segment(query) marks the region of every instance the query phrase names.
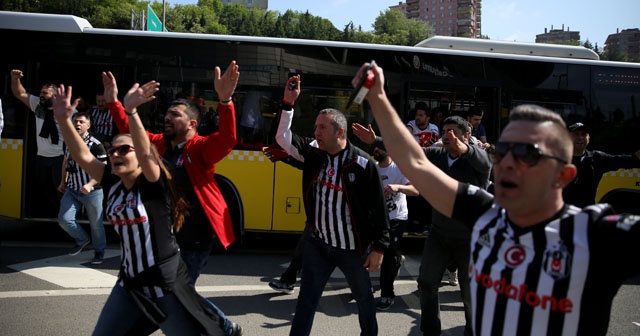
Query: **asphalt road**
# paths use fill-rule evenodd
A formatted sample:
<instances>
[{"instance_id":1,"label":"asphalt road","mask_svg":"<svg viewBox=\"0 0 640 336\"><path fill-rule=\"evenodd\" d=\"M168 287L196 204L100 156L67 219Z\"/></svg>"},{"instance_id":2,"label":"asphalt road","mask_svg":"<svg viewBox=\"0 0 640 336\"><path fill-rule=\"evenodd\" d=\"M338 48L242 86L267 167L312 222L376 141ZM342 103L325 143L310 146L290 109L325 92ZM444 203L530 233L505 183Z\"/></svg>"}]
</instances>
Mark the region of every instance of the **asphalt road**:
<instances>
[{"instance_id":1,"label":"asphalt road","mask_svg":"<svg viewBox=\"0 0 640 336\"><path fill-rule=\"evenodd\" d=\"M54 223L8 223L0 219L0 333L4 335L87 335L91 333L101 309L115 280L119 263L119 252L116 237L110 233L106 262L95 267L89 263L93 253L90 249L74 257L65 254L72 243ZM247 247L227 252L216 251L212 256L197 284L197 291L217 304L231 320L242 325L246 335L288 335L290 324L295 308L297 291L292 295L275 293L266 284L278 276L287 265L297 237L284 235L262 235L249 238ZM396 303L387 311L377 313L380 335L419 335L419 299L415 279L418 273L421 239L412 238L403 240L407 260L396 283ZM332 276L321 300L311 335L359 335L356 304L350 299L349 291L341 273L337 270ZM614 303L608 335L640 335L640 276L628 281L620 290ZM441 290L441 315L443 322L443 335L461 335L464 318L459 300L459 288L443 283ZM374 287L378 288L378 274L373 272Z\"/></svg>"}]
</instances>

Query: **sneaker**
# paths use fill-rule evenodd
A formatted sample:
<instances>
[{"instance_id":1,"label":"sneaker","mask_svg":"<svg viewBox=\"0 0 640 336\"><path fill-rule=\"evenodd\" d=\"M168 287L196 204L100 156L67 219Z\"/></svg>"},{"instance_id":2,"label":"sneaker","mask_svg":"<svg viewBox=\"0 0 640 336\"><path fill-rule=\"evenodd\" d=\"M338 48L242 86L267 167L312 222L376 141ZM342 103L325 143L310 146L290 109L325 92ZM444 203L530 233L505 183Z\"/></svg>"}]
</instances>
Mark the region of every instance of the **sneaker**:
<instances>
[{"instance_id":1,"label":"sneaker","mask_svg":"<svg viewBox=\"0 0 640 336\"><path fill-rule=\"evenodd\" d=\"M457 270L452 272L450 270L448 276L449 280L449 284L452 286L456 286L460 283L458 281Z\"/></svg>"},{"instance_id":2,"label":"sneaker","mask_svg":"<svg viewBox=\"0 0 640 336\"><path fill-rule=\"evenodd\" d=\"M400 255L398 262L396 266L397 267L396 278L399 276L401 268L405 262L406 260L406 259L404 255Z\"/></svg>"},{"instance_id":3,"label":"sneaker","mask_svg":"<svg viewBox=\"0 0 640 336\"><path fill-rule=\"evenodd\" d=\"M232 328L230 336L241 336L243 335L243 331L242 327L238 324L234 322L232 324Z\"/></svg>"},{"instance_id":4,"label":"sneaker","mask_svg":"<svg viewBox=\"0 0 640 336\"><path fill-rule=\"evenodd\" d=\"M91 261L91 265L92 264L96 265L104 263L103 262L104 256L104 252L96 252L94 253L94 257Z\"/></svg>"},{"instance_id":5,"label":"sneaker","mask_svg":"<svg viewBox=\"0 0 640 336\"><path fill-rule=\"evenodd\" d=\"M70 250L68 254L71 256L74 256L78 254L88 245L90 241L89 240L84 243L78 245L77 243L71 250Z\"/></svg>"},{"instance_id":6,"label":"sneaker","mask_svg":"<svg viewBox=\"0 0 640 336\"><path fill-rule=\"evenodd\" d=\"M394 298L388 297L381 297L379 301L377 302L376 307L379 310L384 311L388 309L389 309L390 306L394 304Z\"/></svg>"},{"instance_id":7,"label":"sneaker","mask_svg":"<svg viewBox=\"0 0 640 336\"><path fill-rule=\"evenodd\" d=\"M289 284L282 282L278 280L274 280L269 283L269 285L273 290L284 293L288 294L292 294L294 292L294 288L293 284Z\"/></svg>"}]
</instances>

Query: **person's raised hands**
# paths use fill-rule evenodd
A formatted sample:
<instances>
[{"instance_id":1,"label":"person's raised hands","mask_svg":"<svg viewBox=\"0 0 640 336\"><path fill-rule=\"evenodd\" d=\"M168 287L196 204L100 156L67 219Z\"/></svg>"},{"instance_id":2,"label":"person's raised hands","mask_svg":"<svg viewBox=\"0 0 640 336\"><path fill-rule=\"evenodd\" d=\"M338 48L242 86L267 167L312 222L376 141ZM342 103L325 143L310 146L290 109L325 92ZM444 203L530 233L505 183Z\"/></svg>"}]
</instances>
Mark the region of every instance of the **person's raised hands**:
<instances>
[{"instance_id":1,"label":"person's raised hands","mask_svg":"<svg viewBox=\"0 0 640 336\"><path fill-rule=\"evenodd\" d=\"M285 103L290 105L294 105L296 100L300 94L300 75L295 75L290 77L287 81L284 91L283 99Z\"/></svg>"},{"instance_id":2,"label":"person's raised hands","mask_svg":"<svg viewBox=\"0 0 640 336\"><path fill-rule=\"evenodd\" d=\"M129 90L124 98L124 106L126 111L131 111L141 105L148 102L153 100L156 98L154 95L159 89L160 84L154 80L152 80L141 86L137 83L134 84L130 90Z\"/></svg>"},{"instance_id":3,"label":"person's raised hands","mask_svg":"<svg viewBox=\"0 0 640 336\"><path fill-rule=\"evenodd\" d=\"M76 98L72 104L71 100L72 92L72 87L65 88L63 84L60 84L56 90L56 95L52 97L52 100L54 115L57 120L61 120L70 119L72 114L75 113L78 104L80 99Z\"/></svg>"},{"instance_id":4,"label":"person's raised hands","mask_svg":"<svg viewBox=\"0 0 640 336\"><path fill-rule=\"evenodd\" d=\"M117 101L118 90L116 80L111 72L102 72L102 79L104 90L104 97L107 103L112 103Z\"/></svg>"},{"instance_id":5,"label":"person's raised hands","mask_svg":"<svg viewBox=\"0 0 640 336\"><path fill-rule=\"evenodd\" d=\"M369 123L368 128L366 128L362 125L358 123L353 123L352 126L352 130L355 135L363 142L367 144L372 144L376 141L376 136L375 132L372 127Z\"/></svg>"},{"instance_id":6,"label":"person's raised hands","mask_svg":"<svg viewBox=\"0 0 640 336\"><path fill-rule=\"evenodd\" d=\"M374 62L373 64L366 62L361 67L355 76L352 80L352 85L355 89L361 83L363 78L366 74L368 68L373 72L374 76L373 80L374 82L366 96L367 100L376 95L384 95L384 82L385 80L383 70L378 64Z\"/></svg>"},{"instance_id":7,"label":"person's raised hands","mask_svg":"<svg viewBox=\"0 0 640 336\"><path fill-rule=\"evenodd\" d=\"M216 66L215 68L214 87L217 94L219 98L222 102L230 101L237 85L240 73L239 72L239 67L234 59L230 64L230 65L221 76L221 71L220 67Z\"/></svg>"}]
</instances>

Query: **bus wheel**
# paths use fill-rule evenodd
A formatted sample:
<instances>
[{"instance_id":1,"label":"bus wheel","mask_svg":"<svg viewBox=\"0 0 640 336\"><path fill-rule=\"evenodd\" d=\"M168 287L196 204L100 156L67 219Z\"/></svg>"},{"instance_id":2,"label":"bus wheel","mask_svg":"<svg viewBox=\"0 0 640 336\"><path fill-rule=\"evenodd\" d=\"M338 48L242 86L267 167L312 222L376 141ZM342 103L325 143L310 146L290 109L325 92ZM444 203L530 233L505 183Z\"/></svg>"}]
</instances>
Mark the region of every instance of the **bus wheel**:
<instances>
[{"instance_id":1,"label":"bus wheel","mask_svg":"<svg viewBox=\"0 0 640 336\"><path fill-rule=\"evenodd\" d=\"M599 203L607 203L611 205L615 211L615 212L619 214L624 213L629 213L633 214L640 215L640 210L637 205L640 204L640 190L621 188L619 189L615 189L609 192L603 196Z\"/></svg>"},{"instance_id":2,"label":"bus wheel","mask_svg":"<svg viewBox=\"0 0 640 336\"><path fill-rule=\"evenodd\" d=\"M235 240L230 246L229 249L233 249L242 247L244 238L244 212L242 202L239 194L233 183L227 178L221 175L215 174L215 179L226 202L231 216Z\"/></svg>"}]
</instances>

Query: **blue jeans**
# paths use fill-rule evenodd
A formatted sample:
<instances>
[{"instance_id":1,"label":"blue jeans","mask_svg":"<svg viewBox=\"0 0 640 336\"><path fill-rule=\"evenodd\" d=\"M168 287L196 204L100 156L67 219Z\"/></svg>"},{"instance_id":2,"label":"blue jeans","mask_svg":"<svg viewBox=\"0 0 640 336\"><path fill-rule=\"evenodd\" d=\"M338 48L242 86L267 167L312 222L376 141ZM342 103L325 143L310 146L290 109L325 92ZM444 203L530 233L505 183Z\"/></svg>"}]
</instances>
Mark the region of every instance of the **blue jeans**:
<instances>
[{"instance_id":1,"label":"blue jeans","mask_svg":"<svg viewBox=\"0 0 640 336\"><path fill-rule=\"evenodd\" d=\"M424 335L441 335L441 325L439 299L439 288L445 269L453 264L457 266L462 300L464 308L466 322L464 335L472 335L471 301L469 287L470 239L459 239L443 237L433 230L425 240L418 279L418 285L420 289L421 317L421 323L420 328Z\"/></svg>"},{"instance_id":2,"label":"blue jeans","mask_svg":"<svg viewBox=\"0 0 640 336\"><path fill-rule=\"evenodd\" d=\"M106 236L103 221L103 199L104 195L102 189L97 189L92 191L88 194L84 194L80 191L67 188L60 202L60 207L58 217L58 222L61 228L67 232L75 241L79 245L90 240L85 231L76 221L76 215L83 205L84 207L90 224L91 232L91 240L95 251L103 253L106 246Z\"/></svg>"},{"instance_id":3,"label":"blue jeans","mask_svg":"<svg viewBox=\"0 0 640 336\"><path fill-rule=\"evenodd\" d=\"M132 327L136 325L139 321L147 319L143 312L141 311L129 293L117 283L113 288L103 308L93 333L94 336L102 335L107 336L122 335L126 335ZM155 301L167 318L158 325L165 335L198 335L200 331L198 330L197 323L175 296L172 292Z\"/></svg>"},{"instance_id":4,"label":"blue jeans","mask_svg":"<svg viewBox=\"0 0 640 336\"><path fill-rule=\"evenodd\" d=\"M211 240L207 248L203 249L197 249L193 250L187 249L180 247L180 253L183 260L187 267L189 276L190 276L194 283L194 285L202 270L206 265L209 259L210 254L216 240Z\"/></svg>"},{"instance_id":5,"label":"blue jeans","mask_svg":"<svg viewBox=\"0 0 640 336\"><path fill-rule=\"evenodd\" d=\"M331 247L318 238L310 237L304 245L301 284L295 312L289 336L309 335L311 330L315 313L323 291L334 269L338 267L344 274L354 297L357 303L361 335L377 335L378 330L375 305L369 273L363 267L365 260L358 251L346 250Z\"/></svg>"}]
</instances>

